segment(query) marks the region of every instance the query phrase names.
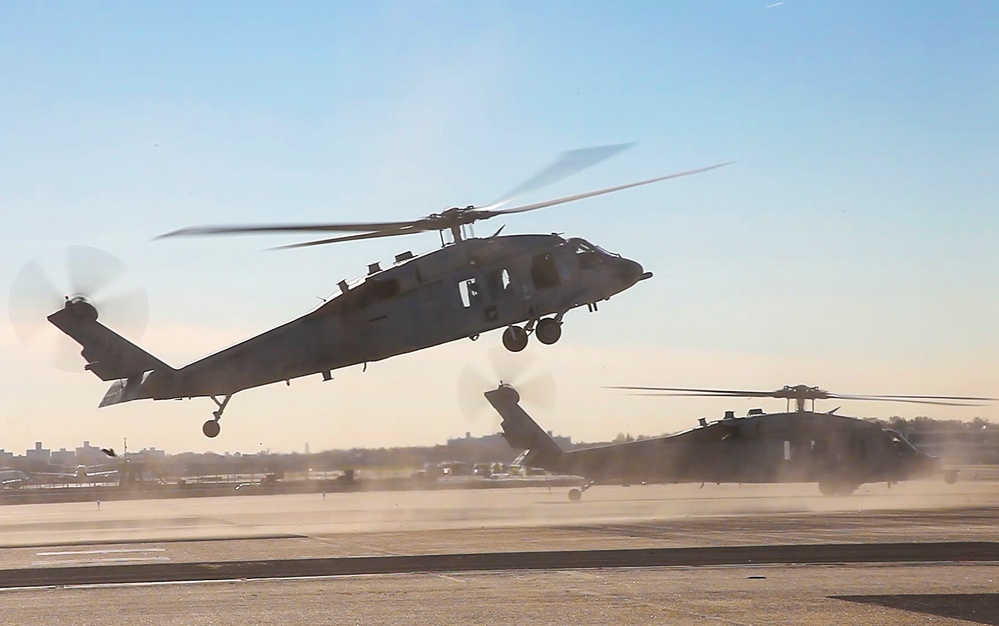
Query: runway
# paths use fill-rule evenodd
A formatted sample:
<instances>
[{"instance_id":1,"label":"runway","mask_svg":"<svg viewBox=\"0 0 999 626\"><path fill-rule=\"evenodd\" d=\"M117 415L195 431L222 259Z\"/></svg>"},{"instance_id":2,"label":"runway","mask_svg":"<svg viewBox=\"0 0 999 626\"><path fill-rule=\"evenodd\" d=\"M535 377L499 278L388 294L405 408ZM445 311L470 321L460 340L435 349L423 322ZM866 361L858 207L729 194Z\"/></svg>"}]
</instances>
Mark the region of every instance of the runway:
<instances>
[{"instance_id":1,"label":"runway","mask_svg":"<svg viewBox=\"0 0 999 626\"><path fill-rule=\"evenodd\" d=\"M580 503L569 503L564 488L286 495L153 501L26 505L0 508L0 623L258 624L337 623L384 624L493 623L528 620L533 623L822 624L999 623L996 577L999 548L994 536L999 520L999 483L974 481L951 486L930 482L867 487L850 498L823 498L812 485L778 486L680 485L592 488Z\"/></svg>"}]
</instances>

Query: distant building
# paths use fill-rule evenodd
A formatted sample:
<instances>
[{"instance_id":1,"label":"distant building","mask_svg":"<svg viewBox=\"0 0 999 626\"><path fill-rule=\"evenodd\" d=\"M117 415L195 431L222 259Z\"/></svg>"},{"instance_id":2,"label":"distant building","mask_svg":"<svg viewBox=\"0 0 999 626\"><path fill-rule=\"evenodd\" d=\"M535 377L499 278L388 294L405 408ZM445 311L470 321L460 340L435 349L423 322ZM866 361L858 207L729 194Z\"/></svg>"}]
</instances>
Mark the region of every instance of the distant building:
<instances>
[{"instance_id":1,"label":"distant building","mask_svg":"<svg viewBox=\"0 0 999 626\"><path fill-rule=\"evenodd\" d=\"M51 450L42 448L42 442L35 442L35 449L30 449L26 451L25 456L28 461L32 461L51 462Z\"/></svg>"},{"instance_id":2,"label":"distant building","mask_svg":"<svg viewBox=\"0 0 999 626\"><path fill-rule=\"evenodd\" d=\"M473 437L470 432L467 432L463 438L451 438L447 440L447 446L460 448L467 447L479 447L504 446L509 447L501 433L492 434L479 437ZM572 448L572 442L571 437L553 435L551 431L547 432L559 446L566 449Z\"/></svg>"},{"instance_id":3,"label":"distant building","mask_svg":"<svg viewBox=\"0 0 999 626\"><path fill-rule=\"evenodd\" d=\"M8 452L0 448L0 465L5 466L9 466L13 461L15 456L13 452Z\"/></svg>"},{"instance_id":4,"label":"distant building","mask_svg":"<svg viewBox=\"0 0 999 626\"><path fill-rule=\"evenodd\" d=\"M99 447L91 445L89 441L84 441L82 447L77 447L75 452L77 461L82 464L90 465L99 463L107 459L106 455L102 453Z\"/></svg>"},{"instance_id":5,"label":"distant building","mask_svg":"<svg viewBox=\"0 0 999 626\"><path fill-rule=\"evenodd\" d=\"M77 465L77 456L75 450L67 450L64 448L59 449L61 450L51 452L51 462L60 465L66 466Z\"/></svg>"},{"instance_id":6,"label":"distant building","mask_svg":"<svg viewBox=\"0 0 999 626\"><path fill-rule=\"evenodd\" d=\"M164 450L160 450L154 447L150 448L144 448L137 452L129 452L128 457L131 460L142 460L146 461L154 459L166 459L166 453Z\"/></svg>"}]
</instances>

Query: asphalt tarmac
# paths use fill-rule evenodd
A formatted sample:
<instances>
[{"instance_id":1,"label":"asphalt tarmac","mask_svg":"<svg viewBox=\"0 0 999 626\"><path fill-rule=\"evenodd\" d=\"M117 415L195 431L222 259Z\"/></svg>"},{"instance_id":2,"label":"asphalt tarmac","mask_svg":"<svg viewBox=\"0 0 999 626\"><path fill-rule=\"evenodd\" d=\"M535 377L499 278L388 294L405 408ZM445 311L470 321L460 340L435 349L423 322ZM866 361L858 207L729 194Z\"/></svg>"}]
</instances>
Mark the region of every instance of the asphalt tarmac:
<instances>
[{"instance_id":1,"label":"asphalt tarmac","mask_svg":"<svg viewBox=\"0 0 999 626\"><path fill-rule=\"evenodd\" d=\"M969 624L999 624L999 539L999 482L932 483L867 486L851 497L822 498L814 486L677 485L592 488L580 503L569 503L565 488L319 494L81 503L6 506L0 509L0 624L495 624L524 621L534 624Z\"/></svg>"}]
</instances>

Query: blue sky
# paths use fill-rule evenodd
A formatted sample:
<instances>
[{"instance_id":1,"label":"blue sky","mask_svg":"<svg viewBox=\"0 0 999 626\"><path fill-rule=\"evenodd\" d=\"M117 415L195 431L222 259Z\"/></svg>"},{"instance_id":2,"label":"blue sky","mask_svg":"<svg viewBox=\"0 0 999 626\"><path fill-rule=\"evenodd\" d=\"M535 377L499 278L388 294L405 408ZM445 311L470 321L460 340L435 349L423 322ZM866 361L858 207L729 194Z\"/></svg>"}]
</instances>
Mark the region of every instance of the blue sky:
<instances>
[{"instance_id":1,"label":"blue sky","mask_svg":"<svg viewBox=\"0 0 999 626\"><path fill-rule=\"evenodd\" d=\"M542 199L724 161L738 161L721 171L510 218L505 232L562 232L583 237L641 262L657 276L606 304L597 315L570 313L562 342L551 348L533 347L538 364L555 372L560 400L544 425L580 439L608 438L620 431L655 433L676 430L737 405L621 398L599 387L609 384L776 387L803 382L847 393L999 393L999 302L996 298L999 146L999 47L994 36L999 10L992 2L786 2L768 9L769 2L500 2L182 3L0 3L0 208L0 282L8 286L23 263L73 243L100 247L122 258L146 284L152 313L142 345L173 365L183 364L311 309L335 284L404 249L433 250L434 234L279 253L259 251L290 239L258 237L151 242L156 234L198 223L405 219L457 205L488 204L565 149L629 141L639 144L615 159L525 199ZM461 369L500 342L493 335L374 365L365 373L345 371L331 384L308 381L236 395L214 443L199 434L211 402L137 403L95 411L105 386L94 377L50 370L20 347L5 325L0 370L7 449L22 450L38 438L55 447L117 439L174 450L241 450L433 443L465 431L490 432L495 424L463 421L453 397ZM996 409L925 409L864 404L849 407L855 414L999 418Z\"/></svg>"}]
</instances>

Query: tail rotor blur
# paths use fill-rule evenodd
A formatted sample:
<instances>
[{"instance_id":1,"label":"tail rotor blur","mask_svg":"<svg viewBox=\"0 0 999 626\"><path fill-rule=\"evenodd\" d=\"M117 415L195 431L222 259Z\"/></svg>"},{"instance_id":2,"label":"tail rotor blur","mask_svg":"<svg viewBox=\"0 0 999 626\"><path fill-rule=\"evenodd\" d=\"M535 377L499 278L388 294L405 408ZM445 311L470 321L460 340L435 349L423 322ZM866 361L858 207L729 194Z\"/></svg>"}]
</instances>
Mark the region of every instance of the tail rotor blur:
<instances>
[{"instance_id":1,"label":"tail rotor blur","mask_svg":"<svg viewBox=\"0 0 999 626\"><path fill-rule=\"evenodd\" d=\"M471 423L486 419L493 419L489 406L483 395L487 391L494 389L501 383L509 384L515 388L526 405L544 412L552 412L556 402L556 385L551 370L545 367L531 353L512 353L501 347L496 347L488 350L484 361L469 363L462 371L458 379L457 402L462 413Z\"/></svg>"},{"instance_id":2,"label":"tail rotor blur","mask_svg":"<svg viewBox=\"0 0 999 626\"><path fill-rule=\"evenodd\" d=\"M46 317L60 309L69 299L82 298L95 306L102 324L134 339L138 339L146 328L149 312L146 291L130 273L126 264L108 252L88 246L70 246L52 255L31 260L16 275L9 294L9 319L14 332L29 351L63 371L83 372L84 361L80 356L80 346L49 323Z\"/></svg>"}]
</instances>

